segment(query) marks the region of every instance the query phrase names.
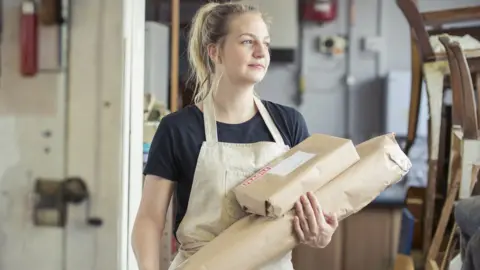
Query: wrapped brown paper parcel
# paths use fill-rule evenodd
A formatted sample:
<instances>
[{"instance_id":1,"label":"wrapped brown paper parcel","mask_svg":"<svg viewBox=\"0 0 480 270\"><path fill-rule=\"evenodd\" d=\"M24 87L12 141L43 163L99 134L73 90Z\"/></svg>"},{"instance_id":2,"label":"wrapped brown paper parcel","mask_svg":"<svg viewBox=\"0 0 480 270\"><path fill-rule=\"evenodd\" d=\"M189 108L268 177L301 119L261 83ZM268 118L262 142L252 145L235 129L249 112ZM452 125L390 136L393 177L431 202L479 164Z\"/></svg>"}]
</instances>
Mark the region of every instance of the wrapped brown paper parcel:
<instances>
[{"instance_id":1,"label":"wrapped brown paper parcel","mask_svg":"<svg viewBox=\"0 0 480 270\"><path fill-rule=\"evenodd\" d=\"M257 270L274 259L284 256L298 244L292 228L293 210L281 217L274 219L256 215L248 215L235 223L189 258L179 269L184 270ZM360 160L333 180L314 193L317 198L324 212L335 212L341 220L360 210L375 199L378 195L388 187L396 183L410 170L411 162L396 143L393 134L382 135L357 145L356 149L360 156Z\"/></svg>"},{"instance_id":2,"label":"wrapped brown paper parcel","mask_svg":"<svg viewBox=\"0 0 480 270\"><path fill-rule=\"evenodd\" d=\"M315 191L330 181L359 160L359 156L352 141L347 139L321 134L312 134L312 135L279 157L274 160L247 179L233 190L236 196L237 202L241 205L245 212L251 213L263 216L278 217L282 216L292 208L301 195L309 191Z\"/></svg>"}]
</instances>

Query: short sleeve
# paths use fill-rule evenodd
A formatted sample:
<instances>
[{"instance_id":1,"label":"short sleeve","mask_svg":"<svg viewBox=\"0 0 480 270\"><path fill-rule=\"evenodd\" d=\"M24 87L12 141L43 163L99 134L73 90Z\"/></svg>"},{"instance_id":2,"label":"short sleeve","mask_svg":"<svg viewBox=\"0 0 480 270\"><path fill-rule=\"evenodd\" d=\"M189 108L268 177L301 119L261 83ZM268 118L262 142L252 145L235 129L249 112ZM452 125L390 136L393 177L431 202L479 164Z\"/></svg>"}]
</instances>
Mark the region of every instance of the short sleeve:
<instances>
[{"instance_id":1,"label":"short sleeve","mask_svg":"<svg viewBox=\"0 0 480 270\"><path fill-rule=\"evenodd\" d=\"M293 146L295 146L310 136L306 122L302 114L298 111L294 109L294 112L292 116L293 124L292 122L293 130L293 139L292 137Z\"/></svg>"},{"instance_id":2,"label":"short sleeve","mask_svg":"<svg viewBox=\"0 0 480 270\"><path fill-rule=\"evenodd\" d=\"M153 138L144 170L143 175L154 175L173 181L178 181L179 177L179 172L177 158L174 149L177 144L174 137L175 127L168 116L162 119L158 128Z\"/></svg>"}]
</instances>

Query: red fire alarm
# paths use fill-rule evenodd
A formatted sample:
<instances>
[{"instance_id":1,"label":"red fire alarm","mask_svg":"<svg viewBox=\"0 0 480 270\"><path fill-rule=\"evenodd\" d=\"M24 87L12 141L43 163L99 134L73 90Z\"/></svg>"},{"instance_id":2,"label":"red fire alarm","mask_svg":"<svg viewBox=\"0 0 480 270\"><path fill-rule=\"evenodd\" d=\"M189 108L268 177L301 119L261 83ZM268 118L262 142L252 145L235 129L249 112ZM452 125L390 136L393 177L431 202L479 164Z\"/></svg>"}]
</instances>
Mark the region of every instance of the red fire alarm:
<instances>
[{"instance_id":1,"label":"red fire alarm","mask_svg":"<svg viewBox=\"0 0 480 270\"><path fill-rule=\"evenodd\" d=\"M332 21L337 18L337 12L338 0L307 0L304 6L303 13L303 19L309 21L324 23Z\"/></svg>"}]
</instances>

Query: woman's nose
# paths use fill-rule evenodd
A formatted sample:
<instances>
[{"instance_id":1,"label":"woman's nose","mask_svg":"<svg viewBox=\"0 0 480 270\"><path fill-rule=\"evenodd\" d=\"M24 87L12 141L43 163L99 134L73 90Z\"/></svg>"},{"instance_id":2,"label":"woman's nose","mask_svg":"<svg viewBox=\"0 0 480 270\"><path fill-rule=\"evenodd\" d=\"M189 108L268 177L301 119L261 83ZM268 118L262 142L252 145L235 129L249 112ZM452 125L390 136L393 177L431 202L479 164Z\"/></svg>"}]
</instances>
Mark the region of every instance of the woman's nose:
<instances>
[{"instance_id":1,"label":"woman's nose","mask_svg":"<svg viewBox=\"0 0 480 270\"><path fill-rule=\"evenodd\" d=\"M265 45L261 43L257 43L255 47L254 53L254 57L257 58L264 58L266 54L267 52L268 54L268 49Z\"/></svg>"}]
</instances>

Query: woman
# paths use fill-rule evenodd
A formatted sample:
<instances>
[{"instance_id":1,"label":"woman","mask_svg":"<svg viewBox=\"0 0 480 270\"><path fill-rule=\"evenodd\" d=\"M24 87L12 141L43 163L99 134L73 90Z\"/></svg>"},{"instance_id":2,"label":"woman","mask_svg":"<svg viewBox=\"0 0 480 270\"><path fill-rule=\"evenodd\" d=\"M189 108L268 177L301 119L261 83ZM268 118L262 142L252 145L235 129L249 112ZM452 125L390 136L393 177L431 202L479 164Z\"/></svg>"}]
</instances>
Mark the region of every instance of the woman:
<instances>
[{"instance_id":1,"label":"woman","mask_svg":"<svg viewBox=\"0 0 480 270\"><path fill-rule=\"evenodd\" d=\"M263 79L270 62L268 28L260 12L253 7L236 3L211 3L202 7L194 17L189 44L189 59L197 84L194 104L163 118L153 140L148 160L144 172L146 176L143 195L133 232L133 246L140 270L159 270L159 240L164 227L166 212L175 186L177 201L175 232L181 248L169 269L174 269L229 226L245 215L233 196L231 189L272 160L309 136L303 117L294 109L267 101L260 101L254 94L254 85ZM326 247L338 225L336 216L324 214L314 196L308 194L296 204L297 215L292 225L300 241L313 247ZM291 253L283 258L273 262L261 269L292 270Z\"/></svg>"}]
</instances>

